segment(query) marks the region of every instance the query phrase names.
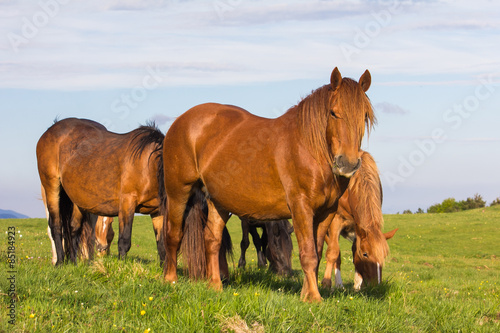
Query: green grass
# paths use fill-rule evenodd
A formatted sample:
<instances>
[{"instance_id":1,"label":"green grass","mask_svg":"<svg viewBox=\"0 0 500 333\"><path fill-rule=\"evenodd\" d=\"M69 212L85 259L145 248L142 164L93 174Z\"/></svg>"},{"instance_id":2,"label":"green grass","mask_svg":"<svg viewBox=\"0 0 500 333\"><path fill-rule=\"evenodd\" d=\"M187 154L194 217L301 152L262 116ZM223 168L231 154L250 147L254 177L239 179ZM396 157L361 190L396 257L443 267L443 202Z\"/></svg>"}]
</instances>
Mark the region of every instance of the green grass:
<instances>
[{"instance_id":1,"label":"green grass","mask_svg":"<svg viewBox=\"0 0 500 333\"><path fill-rule=\"evenodd\" d=\"M302 278L295 239L293 260L294 276L287 278L278 277L263 269L259 270L253 245L247 251L247 270L237 270L241 234L239 221L234 217L228 224L235 248L234 260L230 261L231 278L222 292L214 292L203 282L190 282L180 273L180 281L174 285L164 284L156 253L153 229L149 217L136 217L133 230L132 247L125 262L117 259L116 238L113 243L111 256L88 263L69 264L56 268L52 267L50 243L46 233L46 221L42 219L0 220L0 285L0 332L146 332L216 332L220 331L259 332L500 332L500 245L500 206L450 214L385 215L385 230L400 229L390 241L391 251L384 269L384 284L355 293L352 282L354 273L349 242L341 240L343 260L342 274L346 288L342 290L321 290L323 301L320 305L300 302ZM16 250L15 283L18 294L15 325L9 324L9 276L7 232L10 225L16 228ZM320 281L324 265L324 258L320 267Z\"/></svg>"}]
</instances>

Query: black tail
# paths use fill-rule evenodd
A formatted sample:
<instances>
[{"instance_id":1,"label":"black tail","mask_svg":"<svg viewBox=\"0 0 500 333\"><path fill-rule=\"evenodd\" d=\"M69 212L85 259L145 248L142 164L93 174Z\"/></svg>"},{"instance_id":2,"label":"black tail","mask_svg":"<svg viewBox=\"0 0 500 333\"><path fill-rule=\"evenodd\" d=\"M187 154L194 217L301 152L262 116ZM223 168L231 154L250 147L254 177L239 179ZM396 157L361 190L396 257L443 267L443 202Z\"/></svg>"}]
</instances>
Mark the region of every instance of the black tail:
<instances>
[{"instance_id":1,"label":"black tail","mask_svg":"<svg viewBox=\"0 0 500 333\"><path fill-rule=\"evenodd\" d=\"M195 190L195 191L188 201L184 216L183 231L183 237L180 248L185 267L191 279L198 279L206 277L206 262L204 233L204 229L207 221L208 209L204 195L199 188Z\"/></svg>"},{"instance_id":2,"label":"black tail","mask_svg":"<svg viewBox=\"0 0 500 333\"><path fill-rule=\"evenodd\" d=\"M206 257L204 233L207 221L208 209L204 193L197 187L193 194L189 199L184 216L183 234L184 234L181 244L181 251L186 269L190 278L195 279L206 278L207 274L206 269ZM233 256L231 236L225 226L223 233L219 257L221 274L224 278L228 278L227 273L227 256Z\"/></svg>"},{"instance_id":3,"label":"black tail","mask_svg":"<svg viewBox=\"0 0 500 333\"><path fill-rule=\"evenodd\" d=\"M73 213L74 205L73 203L67 195L64 189L60 185L59 198L59 208L60 216L62 227L62 236L65 255L65 258L69 258L72 262L76 263L77 255L78 252L79 234L73 230L71 223Z\"/></svg>"}]
</instances>

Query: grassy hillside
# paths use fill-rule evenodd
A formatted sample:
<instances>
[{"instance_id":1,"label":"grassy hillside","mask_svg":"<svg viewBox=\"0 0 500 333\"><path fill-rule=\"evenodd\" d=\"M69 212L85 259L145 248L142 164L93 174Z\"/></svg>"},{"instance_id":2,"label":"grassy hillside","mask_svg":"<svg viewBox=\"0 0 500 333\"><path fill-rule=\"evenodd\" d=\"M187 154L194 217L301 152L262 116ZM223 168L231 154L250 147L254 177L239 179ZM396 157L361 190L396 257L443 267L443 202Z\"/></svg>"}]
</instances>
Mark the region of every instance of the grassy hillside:
<instances>
[{"instance_id":1,"label":"grassy hillside","mask_svg":"<svg viewBox=\"0 0 500 333\"><path fill-rule=\"evenodd\" d=\"M247 251L247 269L243 271L236 269L241 235L239 222L235 217L228 223L235 248L234 260L230 262L231 280L220 294L210 290L204 282L189 282L182 276L176 285L163 284L161 270L157 259L152 225L149 217L136 217L133 228L132 247L126 261L117 260L116 238L113 244L111 256L88 263L70 264L57 268L51 266L50 242L46 234L46 221L42 219L0 220L0 230L3 235L0 244L0 332L79 332L84 331L107 332L211 332L215 331L292 332L318 331L335 332L494 332L500 330L500 247L497 242L500 235L500 206L450 214L385 215L385 230L400 229L390 242L391 253L387 260L382 285L355 293L352 288L353 268L349 242L342 240L343 268L342 274L346 288L342 290L322 290L323 304L307 304L300 301L302 274L298 260L298 249L294 238L294 277L280 278L258 268L253 246ZM9 252L8 235L9 227L15 227L15 254L17 261L13 268L9 266L8 257ZM16 325L9 324L11 281L15 286L18 296L15 303ZM320 268L320 281L324 265L323 261Z\"/></svg>"}]
</instances>

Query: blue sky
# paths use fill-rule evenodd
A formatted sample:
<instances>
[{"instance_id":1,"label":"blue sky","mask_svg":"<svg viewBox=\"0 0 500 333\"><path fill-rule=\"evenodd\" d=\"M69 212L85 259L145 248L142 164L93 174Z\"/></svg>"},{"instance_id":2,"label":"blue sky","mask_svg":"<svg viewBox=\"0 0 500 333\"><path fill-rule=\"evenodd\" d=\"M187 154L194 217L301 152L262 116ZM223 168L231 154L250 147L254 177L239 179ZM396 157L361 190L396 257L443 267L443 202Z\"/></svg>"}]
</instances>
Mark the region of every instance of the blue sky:
<instances>
[{"instance_id":1,"label":"blue sky","mask_svg":"<svg viewBox=\"0 0 500 333\"><path fill-rule=\"evenodd\" d=\"M384 187L384 213L427 207L448 197L462 200L479 192L489 203L500 195L500 147L500 81L499 4L489 0L469 1L358 1L168 0L84 1L56 0L22 1L0 0L0 208L14 210L35 217L44 217L35 158L36 141L56 118L79 117L97 120L115 132L127 132L153 118L165 132L174 118L196 104L210 102L234 104L265 117L278 117L314 89L328 82L332 69L337 66L343 75L357 80L366 68L372 73L372 85L368 93L378 118L378 124L363 146L376 158Z\"/></svg>"}]
</instances>

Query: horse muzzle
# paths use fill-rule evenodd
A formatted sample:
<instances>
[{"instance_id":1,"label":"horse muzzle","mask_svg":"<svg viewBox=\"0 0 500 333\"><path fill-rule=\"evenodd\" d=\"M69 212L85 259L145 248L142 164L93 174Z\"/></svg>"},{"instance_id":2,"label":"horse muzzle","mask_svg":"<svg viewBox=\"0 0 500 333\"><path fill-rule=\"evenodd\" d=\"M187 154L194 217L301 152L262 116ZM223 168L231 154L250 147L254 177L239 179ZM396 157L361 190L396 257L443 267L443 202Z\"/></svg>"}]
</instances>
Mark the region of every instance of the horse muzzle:
<instances>
[{"instance_id":1,"label":"horse muzzle","mask_svg":"<svg viewBox=\"0 0 500 333\"><path fill-rule=\"evenodd\" d=\"M360 168L361 164L361 158L357 158L354 162L350 161L343 155L337 155L334 160L334 164L332 168L332 170L335 174L349 178L350 177L354 175L356 171Z\"/></svg>"}]
</instances>

